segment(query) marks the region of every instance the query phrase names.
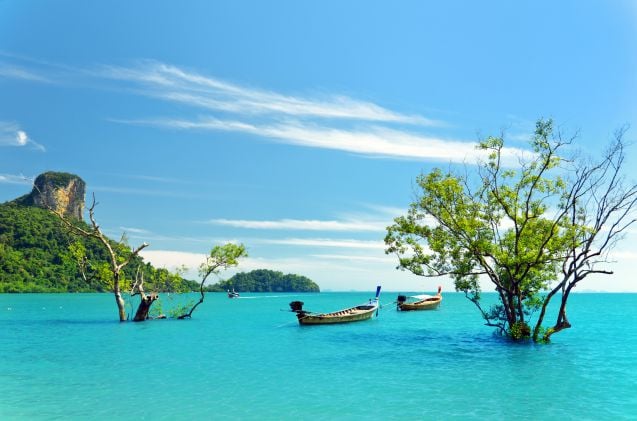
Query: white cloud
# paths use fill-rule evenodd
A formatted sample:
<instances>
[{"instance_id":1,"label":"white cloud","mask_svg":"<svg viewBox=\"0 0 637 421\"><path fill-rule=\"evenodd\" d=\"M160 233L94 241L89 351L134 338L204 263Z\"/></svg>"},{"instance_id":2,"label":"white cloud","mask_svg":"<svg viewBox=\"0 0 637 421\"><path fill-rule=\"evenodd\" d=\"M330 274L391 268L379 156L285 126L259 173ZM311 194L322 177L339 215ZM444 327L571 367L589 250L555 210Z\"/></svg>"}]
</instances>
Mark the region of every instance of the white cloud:
<instances>
[{"instance_id":1,"label":"white cloud","mask_svg":"<svg viewBox=\"0 0 637 421\"><path fill-rule=\"evenodd\" d=\"M316 238L287 238L283 239L263 239L262 243L294 246L313 247L347 248L362 249L385 249L385 244L381 241L373 241L349 239L338 239Z\"/></svg>"},{"instance_id":2,"label":"white cloud","mask_svg":"<svg viewBox=\"0 0 637 421\"><path fill-rule=\"evenodd\" d=\"M24 131L18 130L16 136L18 145L23 146L27 144L28 138L28 137Z\"/></svg>"},{"instance_id":3,"label":"white cloud","mask_svg":"<svg viewBox=\"0 0 637 421\"><path fill-rule=\"evenodd\" d=\"M243 86L212 77L203 76L195 72L189 72L175 66L153 61L144 61L136 67L128 67L105 66L97 73L104 77L141 84L145 89L144 94L169 101L183 103L196 107L210 110L251 115L268 114L318 118L347 119L427 125L438 125L436 121L421 116L398 113L370 102L357 100L341 95L329 95L321 97L306 97L287 95L265 90Z\"/></svg>"},{"instance_id":4,"label":"white cloud","mask_svg":"<svg viewBox=\"0 0 637 421\"><path fill-rule=\"evenodd\" d=\"M438 285L439 280L430 281L404 272L395 270L395 265L383 260L347 260L339 257L331 258L324 256L316 258L309 256L282 258L250 257L240 260L238 267L220 273L221 278L226 279L239 272L246 272L257 269L267 269L307 276L318 284L322 290L367 290L372 291L376 285L381 284L385 291L421 291L426 284ZM184 276L193 280L199 279L197 268L205 259L205 254L163 250L154 250L144 249L141 253L143 258L157 267L162 267L172 270L186 264L188 270ZM452 286L443 282L445 290L451 290ZM220 279L211 279L209 283L215 283Z\"/></svg>"},{"instance_id":5,"label":"white cloud","mask_svg":"<svg viewBox=\"0 0 637 421\"><path fill-rule=\"evenodd\" d=\"M341 260L359 262L371 262L382 263L396 266L397 261L396 257L392 256L383 256L361 255L351 255L329 254L313 254L309 256L320 259L337 260Z\"/></svg>"},{"instance_id":6,"label":"white cloud","mask_svg":"<svg viewBox=\"0 0 637 421\"><path fill-rule=\"evenodd\" d=\"M207 222L212 224L239 228L269 230L297 230L320 231L383 231L386 225L386 222L379 222L324 220L304 220L292 219L270 220L241 220L219 219L213 219Z\"/></svg>"},{"instance_id":7,"label":"white cloud","mask_svg":"<svg viewBox=\"0 0 637 421\"><path fill-rule=\"evenodd\" d=\"M120 227L120 230L124 231L128 233L141 234L151 234L151 232L147 230L139 228L127 227L122 227L124 226Z\"/></svg>"},{"instance_id":8,"label":"white cloud","mask_svg":"<svg viewBox=\"0 0 637 421\"><path fill-rule=\"evenodd\" d=\"M162 250L153 250L145 249L140 252L140 254L143 258L151 262L155 266L161 268L166 268L172 270L183 265L189 268L196 268L200 265L205 262L207 254L203 253L195 253L178 251Z\"/></svg>"},{"instance_id":9,"label":"white cloud","mask_svg":"<svg viewBox=\"0 0 637 421\"><path fill-rule=\"evenodd\" d=\"M307 147L329 149L376 157L473 163L478 159L486 159L486 153L476 150L476 142L446 139L406 130L386 127L387 124L398 125L410 124L416 127L442 125L441 123L421 116L405 114L387 109L371 102L358 100L341 95L330 95L321 98L284 95L280 93L244 86L186 71L177 67L154 61L145 61L134 67L105 66L98 72L98 76L131 83L137 92L166 101L180 103L215 112L215 116L196 119L189 118L131 119L112 119L116 122L147 125L187 130L206 130L238 132L267 138L284 143ZM505 165L516 166L522 150L506 147L503 151ZM347 121L359 121L358 127L345 127ZM235 115L221 118L218 114Z\"/></svg>"},{"instance_id":10,"label":"white cloud","mask_svg":"<svg viewBox=\"0 0 637 421\"><path fill-rule=\"evenodd\" d=\"M416 160L430 160L473 164L478 159L484 159L486 155L475 148L476 142L434 136L420 132L424 126L445 126L441 122L422 116L391 110L369 101L352 98L341 94L311 95L291 95L229 82L156 61L143 61L132 67L105 66L93 71L66 68L58 65L34 61L39 64L78 77L92 77L102 80L109 79L126 85L128 93L139 94L174 103L185 104L215 114L206 118L109 119L113 122L148 125L186 130L206 130L238 132L297 146L335 150L371 157ZM503 151L505 166L517 166L522 150L506 147ZM407 124L412 125L408 130L399 128ZM31 141L32 146L43 147Z\"/></svg>"},{"instance_id":11,"label":"white cloud","mask_svg":"<svg viewBox=\"0 0 637 421\"><path fill-rule=\"evenodd\" d=\"M92 190L98 192L106 192L119 194L132 195L152 196L165 197L187 198L191 198L195 196L184 193L178 192L174 192L163 190L153 190L132 188L122 187L98 186L92 186Z\"/></svg>"},{"instance_id":12,"label":"white cloud","mask_svg":"<svg viewBox=\"0 0 637 421\"><path fill-rule=\"evenodd\" d=\"M637 262L637 251L629 250L614 250L609 253L609 258L613 260L620 260L624 262L633 262L631 263Z\"/></svg>"},{"instance_id":13,"label":"white cloud","mask_svg":"<svg viewBox=\"0 0 637 421\"><path fill-rule=\"evenodd\" d=\"M12 146L23 147L28 146L34 149L44 152L45 147L31 139L24 130L20 129L18 125L14 123L0 121L0 146Z\"/></svg>"},{"instance_id":14,"label":"white cloud","mask_svg":"<svg viewBox=\"0 0 637 421\"><path fill-rule=\"evenodd\" d=\"M31 185L33 181L33 178L26 177L21 175L1 174L0 175L0 183L11 184L18 184Z\"/></svg>"},{"instance_id":15,"label":"white cloud","mask_svg":"<svg viewBox=\"0 0 637 421\"><path fill-rule=\"evenodd\" d=\"M366 203L362 205L375 212L379 215L383 217L384 219L388 219L392 220L396 217L403 215L407 212L409 206L401 207L389 206L373 204Z\"/></svg>"},{"instance_id":16,"label":"white cloud","mask_svg":"<svg viewBox=\"0 0 637 421\"><path fill-rule=\"evenodd\" d=\"M20 67L0 64L0 78L4 78L19 79L28 81L32 81L48 83L50 82L47 78L33 72Z\"/></svg>"},{"instance_id":17,"label":"white cloud","mask_svg":"<svg viewBox=\"0 0 637 421\"><path fill-rule=\"evenodd\" d=\"M445 139L376 126L371 126L361 129L346 129L314 124L305 124L297 121L293 122L266 124L255 124L234 120L224 120L211 117L197 120L171 119L136 120L112 120L121 123L145 125L186 130L205 130L239 132L272 139L278 142L300 146L316 148L337 150L361 155L412 160L430 160L474 164L480 159L485 160L488 154L476 148L476 143ZM519 157L526 156L525 151L515 148L504 148L502 161L505 166L518 166Z\"/></svg>"}]
</instances>

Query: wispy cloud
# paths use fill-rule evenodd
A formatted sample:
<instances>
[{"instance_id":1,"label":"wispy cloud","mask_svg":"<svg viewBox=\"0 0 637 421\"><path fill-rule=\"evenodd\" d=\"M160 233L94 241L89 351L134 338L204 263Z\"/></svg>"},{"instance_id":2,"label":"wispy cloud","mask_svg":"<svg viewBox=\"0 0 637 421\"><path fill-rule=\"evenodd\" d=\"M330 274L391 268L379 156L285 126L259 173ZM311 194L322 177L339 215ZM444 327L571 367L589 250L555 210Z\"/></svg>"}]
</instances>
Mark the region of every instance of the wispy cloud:
<instances>
[{"instance_id":1,"label":"wispy cloud","mask_svg":"<svg viewBox=\"0 0 637 421\"><path fill-rule=\"evenodd\" d=\"M396 258L392 256L378 256L356 255L327 254L312 254L311 257L322 259L333 260L340 260L362 262L368 262L385 263L391 265L396 265Z\"/></svg>"},{"instance_id":2,"label":"wispy cloud","mask_svg":"<svg viewBox=\"0 0 637 421\"><path fill-rule=\"evenodd\" d=\"M194 197L188 194L177 192L162 190L153 190L130 188L124 187L102 186L92 186L92 190L98 192L107 192L119 194L130 195L154 196L163 197L187 198Z\"/></svg>"},{"instance_id":3,"label":"wispy cloud","mask_svg":"<svg viewBox=\"0 0 637 421\"><path fill-rule=\"evenodd\" d=\"M9 184L16 184L31 185L33 181L33 178L29 178L22 175L0 174L0 183Z\"/></svg>"},{"instance_id":4,"label":"wispy cloud","mask_svg":"<svg viewBox=\"0 0 637 421\"><path fill-rule=\"evenodd\" d=\"M385 249L385 244L381 241L373 241L350 239L309 238L286 238L284 239L265 239L261 241L268 244L273 244L294 246L315 247L345 248L364 249Z\"/></svg>"},{"instance_id":5,"label":"wispy cloud","mask_svg":"<svg viewBox=\"0 0 637 421\"><path fill-rule=\"evenodd\" d=\"M188 105L214 113L206 117L190 118L112 119L116 122L186 130L202 130L238 132L298 146L336 150L367 156L400 159L474 163L478 159L483 159L487 156L476 148L476 142L441 138L422 133L423 126L445 126L442 122L421 116L397 112L368 101L363 101L340 95L328 95L323 97L295 96L244 86L155 61L144 61L133 67L105 66L98 71L99 76L131 84L136 92L166 101ZM503 152L506 165L517 165L517 159L522 153L520 149L505 148Z\"/></svg>"},{"instance_id":6,"label":"wispy cloud","mask_svg":"<svg viewBox=\"0 0 637 421\"><path fill-rule=\"evenodd\" d=\"M342 290L360 290L371 291L379 281L385 290L394 290L413 291L423 289L422 278L411 275L405 272L395 270L395 264L390 263L381 258L377 259L347 259L347 256L337 256L320 255L318 256L286 257L269 258L264 256L250 257L240 260L238 267L224 272L220 276L227 278L238 272L245 272L257 269L267 269L307 276L314 281L318 283L321 289ZM197 269L205 260L205 253L193 253L165 250L156 250L144 249L140 255L157 267L164 267L171 270L185 266L189 269L185 276L191 279L198 279ZM453 289L450 281L443 285L445 289ZM211 279L210 283L218 282L218 279Z\"/></svg>"},{"instance_id":7,"label":"wispy cloud","mask_svg":"<svg viewBox=\"0 0 637 421\"><path fill-rule=\"evenodd\" d=\"M281 122L271 124L251 123L235 120L224 120L210 117L196 120L172 119L128 120L112 120L122 123L144 125L185 130L203 130L239 132L269 138L279 142L301 146L316 148L338 150L361 155L414 160L430 160L471 164L480 159L486 159L487 153L476 148L476 143L445 139L378 126L368 126L362 129L342 129L314 123L307 124L296 121ZM503 153L503 163L508 166L516 166L519 158L527 153L516 148L504 148Z\"/></svg>"},{"instance_id":8,"label":"wispy cloud","mask_svg":"<svg viewBox=\"0 0 637 421\"><path fill-rule=\"evenodd\" d=\"M383 230L387 224L381 222L349 221L327 220L307 220L291 219L269 220L242 220L220 219L213 219L207 222L213 224L238 228L268 230L296 230L319 231L376 231Z\"/></svg>"},{"instance_id":9,"label":"wispy cloud","mask_svg":"<svg viewBox=\"0 0 637 421\"><path fill-rule=\"evenodd\" d=\"M366 208L370 209L385 219L392 219L396 217L404 214L407 210L407 206L403 207L391 206L366 203L361 204Z\"/></svg>"},{"instance_id":10,"label":"wispy cloud","mask_svg":"<svg viewBox=\"0 0 637 421\"><path fill-rule=\"evenodd\" d=\"M334 150L368 157L465 163L472 164L486 156L475 147L477 142L434 135L428 132L434 125L439 129L449 124L417 114L393 110L373 102L336 93L316 94L294 94L277 92L228 81L153 60L140 61L130 66L106 65L91 69L71 69L65 66L3 54L10 59L17 59L33 65L53 69L60 80L82 80L93 79L103 86L107 80L116 84L114 88L128 95L141 95L163 101L192 107L196 111L190 116L177 118L169 116L159 117L109 118L113 122L185 130L223 131L241 133L276 142L304 147ZM3 67L5 75L38 81L38 74L25 68L7 65ZM504 148L504 165L517 166L519 156L523 155L522 149Z\"/></svg>"},{"instance_id":11,"label":"wispy cloud","mask_svg":"<svg viewBox=\"0 0 637 421\"><path fill-rule=\"evenodd\" d=\"M128 233L140 234L153 234L149 231L144 229L131 227L125 227L121 226L119 229Z\"/></svg>"},{"instance_id":12,"label":"wispy cloud","mask_svg":"<svg viewBox=\"0 0 637 421\"><path fill-rule=\"evenodd\" d=\"M5 146L28 147L43 152L45 152L45 147L31 139L27 133L19 127L16 123L0 121L0 146Z\"/></svg>"},{"instance_id":13,"label":"wispy cloud","mask_svg":"<svg viewBox=\"0 0 637 421\"><path fill-rule=\"evenodd\" d=\"M155 61L142 61L135 67L104 66L99 71L102 77L137 83L144 88L143 92L147 95L169 101L182 103L210 110L243 114L272 114L305 117L337 119L354 119L370 121L391 122L424 125L435 125L439 122L417 115L411 115L395 112L371 102L358 100L341 95L327 95L320 97L308 97L289 95L240 85Z\"/></svg>"},{"instance_id":14,"label":"wispy cloud","mask_svg":"<svg viewBox=\"0 0 637 421\"><path fill-rule=\"evenodd\" d=\"M46 83L50 83L50 81L45 77L30 70L20 67L12 65L8 65L0 62L0 78L20 79L27 81L32 81Z\"/></svg>"}]
</instances>

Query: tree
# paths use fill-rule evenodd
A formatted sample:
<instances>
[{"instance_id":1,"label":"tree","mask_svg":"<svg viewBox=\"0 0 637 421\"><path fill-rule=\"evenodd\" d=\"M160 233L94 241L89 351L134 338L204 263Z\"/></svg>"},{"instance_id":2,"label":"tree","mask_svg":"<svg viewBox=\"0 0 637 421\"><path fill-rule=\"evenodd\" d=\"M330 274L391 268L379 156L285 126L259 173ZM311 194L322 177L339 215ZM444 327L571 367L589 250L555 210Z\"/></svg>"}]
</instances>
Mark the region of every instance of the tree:
<instances>
[{"instance_id":1,"label":"tree","mask_svg":"<svg viewBox=\"0 0 637 421\"><path fill-rule=\"evenodd\" d=\"M624 130L618 131L602 159L595 163L581 158L568 160L565 154L576 137L565 139L554 129L552 120L537 121L531 155L520 159L517 168L507 168L503 163L505 151L503 137L490 137L479 143L478 148L487 153L487 160L478 166L475 176L436 169L417 178L418 196L406 215L395 219L394 224L387 229L386 252L396 254L399 260L398 268L423 276L450 276L454 281L456 290L464 292L466 297L476 305L487 324L514 339L532 339L537 342L548 342L553 334L570 327L566 312L566 304L573 288L591 274L610 274L608 254L628 227L635 222L634 211L637 198L637 185L625 183L622 173L625 157ZM486 310L481 303L481 278L493 283L499 299L497 304ZM561 301L554 325L544 328L548 304L559 292ZM531 329L532 316L539 311L535 326Z\"/></svg>"},{"instance_id":2,"label":"tree","mask_svg":"<svg viewBox=\"0 0 637 421\"><path fill-rule=\"evenodd\" d=\"M213 247L205 262L200 265L199 272L201 277L200 290L200 299L191 307L189 311L178 316L179 319L191 318L194 311L204 300L204 284L208 277L213 274L217 275L222 269L226 269L230 267L237 266L239 258L248 256L244 244L237 244L229 243L222 246L217 246Z\"/></svg>"},{"instance_id":3,"label":"tree","mask_svg":"<svg viewBox=\"0 0 637 421\"><path fill-rule=\"evenodd\" d=\"M49 207L49 210L59 217L62 222L73 232L82 236L97 239L104 247L107 250L110 261L108 269L102 267L100 278L107 281L112 289L118 310L119 320L123 322L127 320L127 317L124 298L122 296L123 268L130 263L132 259L138 255L149 244L145 243L133 249L124 246L120 248L113 244L102 232L95 219L94 211L97 204L93 195L92 203L89 209L89 217L91 224L87 229L78 224L75 224L59 211ZM151 304L157 299L157 295L152 293L147 301L142 288L143 281L138 285L140 295L142 295L142 300L139 307L148 306L145 310L146 315L147 314ZM73 252L75 253L80 269L85 280L88 280L85 269L88 265L80 250L76 248ZM134 287L130 294L134 294ZM136 317L135 321L139 321Z\"/></svg>"}]
</instances>

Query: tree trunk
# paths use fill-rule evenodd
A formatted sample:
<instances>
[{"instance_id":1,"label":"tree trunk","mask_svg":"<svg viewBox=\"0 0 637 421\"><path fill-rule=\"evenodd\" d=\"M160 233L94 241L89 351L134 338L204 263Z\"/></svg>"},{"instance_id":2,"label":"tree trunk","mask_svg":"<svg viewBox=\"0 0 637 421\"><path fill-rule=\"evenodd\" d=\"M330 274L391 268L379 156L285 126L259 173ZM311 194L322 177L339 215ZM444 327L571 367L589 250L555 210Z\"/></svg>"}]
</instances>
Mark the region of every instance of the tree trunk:
<instances>
[{"instance_id":1,"label":"tree trunk","mask_svg":"<svg viewBox=\"0 0 637 421\"><path fill-rule=\"evenodd\" d=\"M119 290L116 290L114 294L116 302L118 309L119 318L120 322L123 322L127 320L127 318L125 308L125 302L123 299Z\"/></svg>"},{"instance_id":2,"label":"tree trunk","mask_svg":"<svg viewBox=\"0 0 637 421\"><path fill-rule=\"evenodd\" d=\"M144 321L148 319L148 314L153 303L153 302L159 298L158 294L154 293L148 295L142 295L141 300L136 313L133 319L136 322L140 321Z\"/></svg>"},{"instance_id":3,"label":"tree trunk","mask_svg":"<svg viewBox=\"0 0 637 421\"><path fill-rule=\"evenodd\" d=\"M553 334L557 333L565 329L571 328L571 324L568 320L566 313L566 306L569 295L576 282L571 282L564 291L562 296L560 308L558 314L557 320L555 325L545 333L544 338L545 341L548 342Z\"/></svg>"},{"instance_id":4,"label":"tree trunk","mask_svg":"<svg viewBox=\"0 0 637 421\"><path fill-rule=\"evenodd\" d=\"M548 293L543 302L542 307L535 326L532 337L534 342L539 342L539 335L542 325L546 312L546 310L553 296L558 292L562 285L561 283ZM544 339L545 340L549 339L546 336Z\"/></svg>"},{"instance_id":5,"label":"tree trunk","mask_svg":"<svg viewBox=\"0 0 637 421\"><path fill-rule=\"evenodd\" d=\"M516 323L517 319L516 307L514 301L514 294L510 291L507 290L506 298L506 302L503 303L506 308L508 309L507 314L509 326L509 329Z\"/></svg>"},{"instance_id":6,"label":"tree trunk","mask_svg":"<svg viewBox=\"0 0 637 421\"><path fill-rule=\"evenodd\" d=\"M113 291L114 293L115 299L118 309L119 318L120 322L127 321L127 318L125 306L125 302L121 295L120 287L119 282L119 271L115 270L114 273L114 277L113 281L114 283L114 287Z\"/></svg>"},{"instance_id":7,"label":"tree trunk","mask_svg":"<svg viewBox=\"0 0 637 421\"><path fill-rule=\"evenodd\" d=\"M204 300L204 295L203 286L206 280L210 273L212 273L214 269L207 271L200 284L200 297L199 301L195 304L193 306L188 313L183 314L177 318L180 319L191 318L192 314L199 304L200 305Z\"/></svg>"}]
</instances>

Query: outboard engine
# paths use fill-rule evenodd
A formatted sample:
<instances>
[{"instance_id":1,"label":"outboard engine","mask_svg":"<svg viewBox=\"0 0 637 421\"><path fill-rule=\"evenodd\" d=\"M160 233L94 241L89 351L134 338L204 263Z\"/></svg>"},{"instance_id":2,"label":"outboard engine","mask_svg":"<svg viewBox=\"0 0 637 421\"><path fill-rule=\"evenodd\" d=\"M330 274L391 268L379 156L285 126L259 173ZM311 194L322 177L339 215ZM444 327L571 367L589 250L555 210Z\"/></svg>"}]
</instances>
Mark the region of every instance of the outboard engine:
<instances>
[{"instance_id":1,"label":"outboard engine","mask_svg":"<svg viewBox=\"0 0 637 421\"><path fill-rule=\"evenodd\" d=\"M400 309L400 306L407 301L407 297L404 295L398 295L397 300L397 309Z\"/></svg>"},{"instance_id":2,"label":"outboard engine","mask_svg":"<svg viewBox=\"0 0 637 421\"><path fill-rule=\"evenodd\" d=\"M289 305L292 311L297 312L303 311L302 310L304 303L305 302L299 301L293 301L289 303Z\"/></svg>"}]
</instances>

